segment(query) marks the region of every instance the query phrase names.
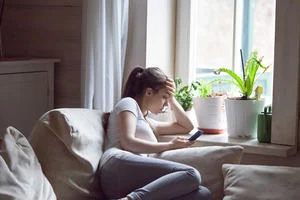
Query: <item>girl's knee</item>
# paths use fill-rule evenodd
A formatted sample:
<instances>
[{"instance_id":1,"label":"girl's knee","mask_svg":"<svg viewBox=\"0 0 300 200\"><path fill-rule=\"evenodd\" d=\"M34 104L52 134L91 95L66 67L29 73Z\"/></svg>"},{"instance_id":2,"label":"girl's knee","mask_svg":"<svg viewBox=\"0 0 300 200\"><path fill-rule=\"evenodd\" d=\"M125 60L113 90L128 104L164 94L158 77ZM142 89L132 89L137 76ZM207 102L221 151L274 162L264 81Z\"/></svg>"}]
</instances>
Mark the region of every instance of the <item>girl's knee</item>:
<instances>
[{"instance_id":1,"label":"girl's knee","mask_svg":"<svg viewBox=\"0 0 300 200\"><path fill-rule=\"evenodd\" d=\"M198 187L201 183L201 176L199 172L199 171L194 168L190 167L192 168L189 168L186 170L187 174L191 177L194 184Z\"/></svg>"},{"instance_id":2,"label":"girl's knee","mask_svg":"<svg viewBox=\"0 0 300 200\"><path fill-rule=\"evenodd\" d=\"M198 191L199 197L198 199L205 200L210 200L212 199L210 190L207 188L203 186L200 186Z\"/></svg>"}]
</instances>

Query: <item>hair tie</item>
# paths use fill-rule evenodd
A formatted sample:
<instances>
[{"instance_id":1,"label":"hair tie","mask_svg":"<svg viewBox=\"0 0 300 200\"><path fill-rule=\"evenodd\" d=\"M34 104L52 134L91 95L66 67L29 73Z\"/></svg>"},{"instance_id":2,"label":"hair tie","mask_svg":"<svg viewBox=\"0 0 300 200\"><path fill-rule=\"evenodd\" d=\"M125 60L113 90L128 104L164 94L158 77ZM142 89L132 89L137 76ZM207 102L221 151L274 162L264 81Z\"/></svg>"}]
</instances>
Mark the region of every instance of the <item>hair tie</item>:
<instances>
[{"instance_id":1,"label":"hair tie","mask_svg":"<svg viewBox=\"0 0 300 200\"><path fill-rule=\"evenodd\" d=\"M141 79L141 78L143 74L143 72L138 72L136 75L136 79Z\"/></svg>"}]
</instances>

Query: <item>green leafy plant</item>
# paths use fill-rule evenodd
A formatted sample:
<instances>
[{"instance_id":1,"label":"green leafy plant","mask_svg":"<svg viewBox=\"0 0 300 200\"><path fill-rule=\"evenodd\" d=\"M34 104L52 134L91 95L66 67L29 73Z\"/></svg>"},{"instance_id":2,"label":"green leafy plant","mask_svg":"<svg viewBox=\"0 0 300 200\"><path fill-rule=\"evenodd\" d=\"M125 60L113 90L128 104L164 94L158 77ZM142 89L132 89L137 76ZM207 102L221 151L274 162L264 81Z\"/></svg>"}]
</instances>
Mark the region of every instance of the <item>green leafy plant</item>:
<instances>
[{"instance_id":1,"label":"green leafy plant","mask_svg":"<svg viewBox=\"0 0 300 200\"><path fill-rule=\"evenodd\" d=\"M182 83L182 79L180 78L175 78L174 83L175 81L175 89L174 96L179 103L185 111L188 111L193 105L193 100L194 92L197 88L197 85L201 84L198 82L192 82L191 85L187 85L179 89L179 85Z\"/></svg>"},{"instance_id":2,"label":"green leafy plant","mask_svg":"<svg viewBox=\"0 0 300 200\"><path fill-rule=\"evenodd\" d=\"M250 99L250 97L253 91L253 88L256 82L261 76L270 66L265 67L262 63L262 61L263 57L262 57L258 59L258 53L257 51L252 51L246 63L245 69L243 66L243 77L241 77L231 70L226 68L220 68L214 71L214 73L218 75L222 72L226 73L233 79L231 80L225 80L232 83L239 88L239 90L242 95L243 96L239 99L245 100ZM262 69L261 73L257 74L259 69Z\"/></svg>"},{"instance_id":3,"label":"green leafy plant","mask_svg":"<svg viewBox=\"0 0 300 200\"><path fill-rule=\"evenodd\" d=\"M221 81L225 81L227 80L219 79L215 79L208 82L209 81L200 80L198 85L197 83L197 87L198 95L200 98L206 98L211 97L227 95L226 94L225 92L214 92L212 88L214 83L216 83L216 82L220 84L223 82Z\"/></svg>"},{"instance_id":4,"label":"green leafy plant","mask_svg":"<svg viewBox=\"0 0 300 200\"><path fill-rule=\"evenodd\" d=\"M203 80L201 80L200 83L202 85L199 85L198 90L199 97L204 98L210 97L212 92L212 87L211 82L206 82Z\"/></svg>"}]
</instances>

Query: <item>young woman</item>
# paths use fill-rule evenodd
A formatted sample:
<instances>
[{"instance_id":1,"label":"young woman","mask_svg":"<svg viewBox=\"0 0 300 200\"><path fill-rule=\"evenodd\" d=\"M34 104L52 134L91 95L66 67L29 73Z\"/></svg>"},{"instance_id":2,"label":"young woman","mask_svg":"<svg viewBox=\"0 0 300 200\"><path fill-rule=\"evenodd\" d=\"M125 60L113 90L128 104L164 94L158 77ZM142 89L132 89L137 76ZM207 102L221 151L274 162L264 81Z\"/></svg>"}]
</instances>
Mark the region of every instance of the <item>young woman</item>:
<instances>
[{"instance_id":1,"label":"young woman","mask_svg":"<svg viewBox=\"0 0 300 200\"><path fill-rule=\"evenodd\" d=\"M173 80L169 78L158 68L145 68L137 67L131 73L125 86L122 98L116 105L113 111L110 113L105 141L105 151L102 157L100 165L100 172L102 188L106 196L110 199L115 199L120 198L130 200L163 200L174 199L191 200L210 199L210 193L208 189L200 185L201 180L199 172L192 167L174 162L149 157L148 154L162 152L168 150L188 147L194 143L181 137L178 137L169 142L157 142L156 135L175 133L188 133L193 129L193 125L173 96L175 90ZM148 116L149 112L156 114L163 110L166 106L170 106L175 115L176 121L171 123L162 123L152 120Z\"/></svg>"}]
</instances>

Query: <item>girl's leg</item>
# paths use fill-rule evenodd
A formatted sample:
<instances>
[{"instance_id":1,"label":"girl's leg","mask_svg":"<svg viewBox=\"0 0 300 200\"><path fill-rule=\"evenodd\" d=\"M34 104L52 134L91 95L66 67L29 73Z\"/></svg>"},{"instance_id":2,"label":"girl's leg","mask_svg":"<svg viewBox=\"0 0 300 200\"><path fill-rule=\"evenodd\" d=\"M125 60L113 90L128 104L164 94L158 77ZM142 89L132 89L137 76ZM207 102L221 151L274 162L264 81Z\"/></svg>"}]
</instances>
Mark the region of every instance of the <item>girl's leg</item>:
<instances>
[{"instance_id":1,"label":"girl's leg","mask_svg":"<svg viewBox=\"0 0 300 200\"><path fill-rule=\"evenodd\" d=\"M209 190L205 187L201 186L199 186L199 188L194 191L187 194L173 199L174 200L211 200L211 194Z\"/></svg>"},{"instance_id":2,"label":"girl's leg","mask_svg":"<svg viewBox=\"0 0 300 200\"><path fill-rule=\"evenodd\" d=\"M149 199L153 200L158 199L162 199L167 200L187 194L198 189L200 182L200 175L198 171L193 168L186 165L159 159L144 157L120 150L114 153L110 159L104 164L100 170L101 182L104 193L110 198L119 198L127 195L132 199L142 199L144 200Z\"/></svg>"}]
</instances>

